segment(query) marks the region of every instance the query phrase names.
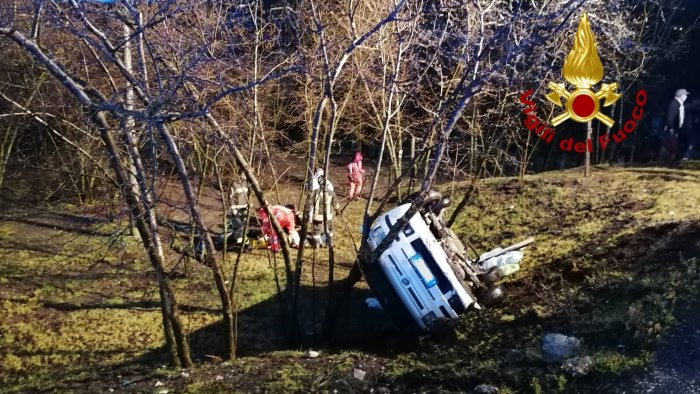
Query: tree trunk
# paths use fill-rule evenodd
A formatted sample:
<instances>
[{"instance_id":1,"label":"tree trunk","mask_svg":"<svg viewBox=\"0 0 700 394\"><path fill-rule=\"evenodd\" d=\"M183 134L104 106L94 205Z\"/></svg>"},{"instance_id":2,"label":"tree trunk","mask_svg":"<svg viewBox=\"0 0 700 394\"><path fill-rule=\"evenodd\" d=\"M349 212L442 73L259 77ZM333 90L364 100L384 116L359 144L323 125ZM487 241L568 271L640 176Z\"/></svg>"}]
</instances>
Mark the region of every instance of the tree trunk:
<instances>
[{"instance_id":1,"label":"tree trunk","mask_svg":"<svg viewBox=\"0 0 700 394\"><path fill-rule=\"evenodd\" d=\"M586 148L585 156L584 177L588 177L590 174L591 156L591 152L587 149ZM592 137L592 123L590 119L587 123L587 133L586 146L588 147L588 141L591 141Z\"/></svg>"},{"instance_id":2,"label":"tree trunk","mask_svg":"<svg viewBox=\"0 0 700 394\"><path fill-rule=\"evenodd\" d=\"M298 299L303 263L303 254L305 247L305 239L308 232L308 224L312 203L311 190L308 186L309 182L312 178L316 160L318 140L319 133L324 110L326 105L332 98L330 82L325 82L328 84L324 89L324 96L319 102L316 109L309 148L309 155L307 164L305 185L306 191L301 227L299 234L300 242L295 263L295 267L293 281L287 284L288 289L293 298L292 314L289 321L293 330L291 339L294 341L298 339ZM333 100L332 105L333 116L335 113L335 103ZM329 128L332 129L332 124L335 119L331 119ZM330 136L333 130L328 130Z\"/></svg>"},{"instance_id":3,"label":"tree trunk","mask_svg":"<svg viewBox=\"0 0 700 394\"><path fill-rule=\"evenodd\" d=\"M409 183L408 192L409 195L413 193L413 191L416 180L417 173L416 172L416 166L413 166L411 172ZM416 144L416 138L415 136L411 136L410 152L411 162L415 162Z\"/></svg>"},{"instance_id":4,"label":"tree trunk","mask_svg":"<svg viewBox=\"0 0 700 394\"><path fill-rule=\"evenodd\" d=\"M602 162L607 162L606 158L607 152L608 151L603 150L599 143L598 146L600 150L600 155L597 161L598 165ZM605 130L605 135L607 138L609 142L610 140L610 135L612 130L612 126L607 126ZM617 102L613 104L610 114L611 117L614 118L615 111L617 107ZM611 149L613 148L609 143L606 147L606 149Z\"/></svg>"},{"instance_id":5,"label":"tree trunk","mask_svg":"<svg viewBox=\"0 0 700 394\"><path fill-rule=\"evenodd\" d=\"M173 363L186 368L192 365L187 341L179 315L178 305L169 279L165 273L163 261L162 249L156 227L152 227L155 216L150 208L145 204L141 207L138 194L134 194L134 189L119 157L119 151L110 130L107 120L102 112L92 114L91 119L99 130L100 135L109 155L110 165L115 173L115 179L120 188L140 233L144 248L154 269L159 286L159 291L161 295L161 307L164 317L163 325L166 345L171 354ZM66 72L64 68L47 56L33 41L29 40L16 30L9 28L0 28L0 34L7 36L47 68L50 73L68 90L73 94L83 107L89 110L95 107L95 103L86 94L83 86L78 83ZM150 228L145 219L147 214L150 222Z\"/></svg>"},{"instance_id":6,"label":"tree trunk","mask_svg":"<svg viewBox=\"0 0 700 394\"><path fill-rule=\"evenodd\" d=\"M131 73L133 72L131 42L129 38L132 32L129 26L125 23L123 26L123 35L125 40L123 52L123 63L127 72ZM125 103L125 109L133 111L135 95L133 85L127 81ZM136 171L132 156L133 155L128 155L128 164L130 183L136 187L137 183L135 176ZM125 123L126 132L133 134L135 126L134 118L130 116L126 118ZM137 237L139 236L138 231L135 225L133 217L130 217L129 231L131 236ZM138 190L131 191L138 194Z\"/></svg>"},{"instance_id":7,"label":"tree trunk","mask_svg":"<svg viewBox=\"0 0 700 394\"><path fill-rule=\"evenodd\" d=\"M110 160L115 172L117 180L120 184L142 242L154 269L159 286L159 292L161 296L161 307L164 318L164 330L167 346L173 356L173 364L186 368L192 365L188 341L179 314L179 309L170 280L165 271L163 250L158 231L158 226L153 202L145 181L144 171L132 135L126 131L123 135L134 166L137 184L133 184L130 176L124 174L124 170L119 159L116 145L111 135L107 130L108 124L102 113L98 113L95 118L99 128L101 137L110 154ZM135 191L140 191L140 195Z\"/></svg>"},{"instance_id":8,"label":"tree trunk","mask_svg":"<svg viewBox=\"0 0 700 394\"><path fill-rule=\"evenodd\" d=\"M224 326L225 352L226 357L230 359L235 358L235 350L236 346L235 342L234 315L230 296L226 286L223 271L215 256L216 251L213 242L197 206L197 200L191 183L188 177L184 162L172 137L166 128L160 123L158 127L161 137L165 143L168 151L176 166L176 170L181 182L185 194L192 218L200 234L200 238L204 243L206 251L205 262L212 272L222 307L222 314Z\"/></svg>"}]
</instances>

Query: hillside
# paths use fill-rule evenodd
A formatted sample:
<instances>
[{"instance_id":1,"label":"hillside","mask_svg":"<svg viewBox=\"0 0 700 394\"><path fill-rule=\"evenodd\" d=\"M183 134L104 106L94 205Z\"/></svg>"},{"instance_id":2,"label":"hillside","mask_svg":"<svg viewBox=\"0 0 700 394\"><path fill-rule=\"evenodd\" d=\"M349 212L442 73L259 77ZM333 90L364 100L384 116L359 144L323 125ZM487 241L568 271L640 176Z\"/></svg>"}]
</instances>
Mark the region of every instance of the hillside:
<instances>
[{"instance_id":1,"label":"hillside","mask_svg":"<svg viewBox=\"0 0 700 394\"><path fill-rule=\"evenodd\" d=\"M686 339L682 328L697 308L700 275L700 165L690 161L680 168L642 167L598 168L585 180L579 169L528 176L522 181L509 178L485 180L453 230L480 252L534 235L537 242L526 250L520 273L503 281L509 295L500 305L464 316L453 332L440 337L407 338L398 334L381 311L365 309L363 299L371 296L364 282L358 285L338 343L330 349L313 343L322 318L327 268L309 256L304 274L303 325L310 338L302 349L286 349L279 334L274 265L282 277L281 259L269 260L262 249L244 256L239 296L239 359L223 363L217 356L217 299L208 270L195 262L185 263L172 251L170 265L178 273L176 286L193 349L207 349L194 356L201 362L194 370L183 371L166 368L161 349L162 333L157 289L148 264L134 238L119 235L124 223L107 221L101 207L41 206L16 199L5 202L0 223L0 387L0 393L41 392L246 392L371 391L380 392L431 391L470 391L479 384L491 384L506 392L598 392L630 389L626 382L642 381L665 347ZM590 356L593 365L585 376L574 377L541 357L540 344L543 335L552 331L582 339L581 356ZM363 206L351 202L337 226L339 268L335 279L343 278L355 257L350 234L356 239ZM215 192L208 192L209 215L215 215L218 203ZM303 358L305 349L320 350L318 358ZM227 257L227 273L236 256ZM325 263L325 249L315 259ZM291 197L292 183L282 193ZM668 332L681 337L668 342ZM359 380L355 370L367 372Z\"/></svg>"}]
</instances>

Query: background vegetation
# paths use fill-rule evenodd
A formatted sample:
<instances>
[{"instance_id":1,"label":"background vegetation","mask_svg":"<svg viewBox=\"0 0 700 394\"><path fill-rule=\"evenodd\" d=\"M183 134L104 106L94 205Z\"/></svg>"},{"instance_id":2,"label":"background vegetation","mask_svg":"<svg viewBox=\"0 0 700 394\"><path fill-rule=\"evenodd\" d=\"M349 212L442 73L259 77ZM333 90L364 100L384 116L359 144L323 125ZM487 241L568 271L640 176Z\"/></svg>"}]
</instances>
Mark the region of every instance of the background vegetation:
<instances>
[{"instance_id":1,"label":"background vegetation","mask_svg":"<svg viewBox=\"0 0 700 394\"><path fill-rule=\"evenodd\" d=\"M599 373L576 384L595 388L607 376L646 365L657 337L671 322L676 299L692 293L696 279L697 168L617 170L607 164L647 156L658 147L650 115L633 139L591 154L593 164L606 164L592 179L575 172L528 175L581 162L557 150L558 140L579 134L576 124L564 124L553 144L544 144L523 128L518 97L528 88L541 98L547 81L557 81L581 13L588 13L606 72L606 81L620 84L624 99L608 110L620 126L631 111L632 93L642 86L651 93L664 82L653 70L687 51L689 29L677 29L684 3L679 0L435 1L336 2L138 1L16 1L0 6L0 110L0 187L2 198L0 306L7 317L0 328L1 375L8 390L110 388L150 390L160 376L189 391L262 387L266 391L347 388L437 386L462 391L483 380L514 389L566 390L567 381L531 352L543 330L566 329L584 337ZM539 238L519 276L508 281L513 293L503 306L466 317L448 342L396 337L382 313L363 309L367 288L360 282L359 263L369 258L359 227L408 193L444 189L459 203L451 214L458 234L482 250L528 235ZM367 201L347 205L335 223L337 236L327 251L293 250L283 241L281 253L216 253L211 235L225 230L229 191L235 182L248 183L252 208L295 202L302 216L302 237L306 234L310 207L308 181L315 170L323 167L340 188L345 178L343 165L357 149L368 157ZM296 349L325 346L332 356L300 361ZM346 380L347 371L359 366L372 371L366 380ZM202 239L206 254L194 260L193 239ZM187 377L157 365L197 368ZM190 233L183 237L171 224L183 222ZM547 106L539 106L538 117L548 120ZM601 306L601 295L620 301ZM597 127L596 137L616 130ZM670 267L660 275L650 267Z\"/></svg>"}]
</instances>

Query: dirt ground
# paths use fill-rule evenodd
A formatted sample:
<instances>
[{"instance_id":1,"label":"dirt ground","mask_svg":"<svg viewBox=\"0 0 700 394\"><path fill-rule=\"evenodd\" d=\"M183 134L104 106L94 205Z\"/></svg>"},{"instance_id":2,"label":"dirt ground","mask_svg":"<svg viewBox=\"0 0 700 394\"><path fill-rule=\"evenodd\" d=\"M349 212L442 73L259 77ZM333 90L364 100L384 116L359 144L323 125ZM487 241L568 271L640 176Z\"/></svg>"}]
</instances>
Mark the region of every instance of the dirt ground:
<instances>
[{"instance_id":1,"label":"dirt ground","mask_svg":"<svg viewBox=\"0 0 700 394\"><path fill-rule=\"evenodd\" d=\"M352 306L343 313L342 330L333 346L322 346L318 337L326 301L324 287L328 280L325 249L306 257L301 298L303 330L307 335L302 347L289 348L282 340L274 276L284 277L280 260L259 249L244 256L239 294L239 357L233 361L221 361L217 299L208 270L170 250L169 259L197 367L186 371L169 369L163 351L158 296L153 275L135 238L125 235L124 222L107 218L107 209L99 204L79 207L62 204L42 204L6 192L0 217L0 382L0 393L47 392L215 392L404 391L465 392L480 384L492 384L504 392L603 392L624 389L627 381L636 381L640 391L660 386L643 378L676 366L663 354L681 346L679 341L691 340L684 331L698 296L700 253L700 165L688 162L683 168L640 167L630 168L598 167L591 178L583 179L578 169L517 178L486 180L453 229L480 252L534 235L536 243L526 251L520 273L503 281L508 295L500 305L462 317L455 330L440 337L414 337L401 334L380 310L367 309L363 299L372 296L363 281L354 292ZM540 351L540 337L549 331L578 337L585 343L580 356L590 356L594 365L585 377L571 377L558 364L545 362ZM339 266L335 279L344 277L354 258L353 238L358 241L363 204L350 203L336 227ZM162 196L159 209L175 221L187 219L175 179L160 185ZM302 181L299 166L291 166L278 181L281 202L295 202ZM206 184L200 202L213 231L221 220L221 203L216 189ZM343 195L343 168L339 164L331 174ZM455 190L457 200L465 184L441 184L442 190ZM318 358L303 358L307 348L321 351ZM230 274L235 255L224 258L225 271ZM168 244L174 237L166 231L163 235Z\"/></svg>"}]
</instances>

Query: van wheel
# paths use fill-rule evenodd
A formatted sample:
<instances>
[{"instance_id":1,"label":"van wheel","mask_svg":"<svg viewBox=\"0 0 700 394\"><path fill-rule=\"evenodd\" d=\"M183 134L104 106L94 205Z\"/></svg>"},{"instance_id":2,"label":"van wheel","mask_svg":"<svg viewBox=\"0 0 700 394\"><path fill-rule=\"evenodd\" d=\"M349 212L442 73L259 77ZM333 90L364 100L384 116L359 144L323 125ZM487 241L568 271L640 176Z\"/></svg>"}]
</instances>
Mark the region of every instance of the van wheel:
<instances>
[{"instance_id":1,"label":"van wheel","mask_svg":"<svg viewBox=\"0 0 700 394\"><path fill-rule=\"evenodd\" d=\"M496 286L485 289L479 293L478 301L480 304L488 307L493 305L503 298L504 294L503 290L501 286Z\"/></svg>"},{"instance_id":2,"label":"van wheel","mask_svg":"<svg viewBox=\"0 0 700 394\"><path fill-rule=\"evenodd\" d=\"M486 274L482 275L480 279L488 286L492 286L495 282L502 278L501 271L500 273L499 267L492 267Z\"/></svg>"}]
</instances>

